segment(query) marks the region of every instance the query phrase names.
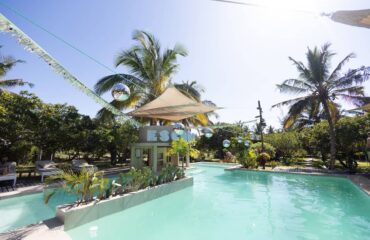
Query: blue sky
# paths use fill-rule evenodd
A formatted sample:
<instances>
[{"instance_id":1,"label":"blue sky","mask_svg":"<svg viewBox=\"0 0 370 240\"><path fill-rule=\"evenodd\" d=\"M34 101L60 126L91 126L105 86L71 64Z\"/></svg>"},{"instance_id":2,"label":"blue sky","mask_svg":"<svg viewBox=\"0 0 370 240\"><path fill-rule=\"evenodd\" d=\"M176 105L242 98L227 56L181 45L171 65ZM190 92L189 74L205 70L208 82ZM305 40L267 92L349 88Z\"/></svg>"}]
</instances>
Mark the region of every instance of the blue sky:
<instances>
[{"instance_id":1,"label":"blue sky","mask_svg":"<svg viewBox=\"0 0 370 240\"><path fill-rule=\"evenodd\" d=\"M369 49L370 29L352 27L333 22L327 18L317 16L321 12L332 12L336 10L370 8L369 0L271 0L247 1L266 5L270 8L257 8L221 3L208 0L140 0L132 1L110 0L105 1L93 0L86 1L56 0L52 1L34 0L25 1L17 0L8 1L0 0L16 9L23 14L105 64L113 68L113 61L118 52L132 46L131 34L133 30L138 29L152 32L161 42L164 47L171 47L177 42L182 44L189 50L189 56L179 59L181 68L171 81L178 82L194 79L205 88L204 98L211 100L225 109L219 111L221 121L231 122L254 119L257 114L257 99L261 101L267 123L277 126L285 113L285 109L271 109L271 105L291 97L279 93L276 89L276 85L285 79L297 76L295 69L288 60L288 55L303 61L307 46L323 45L326 41L332 43L332 50L338 53L334 63L338 61L350 52L355 52L358 56L348 64L347 68L370 65L370 54ZM100 106L53 72L41 59L23 50L10 35L0 34L0 41L3 54L10 54L27 62L17 66L9 73L8 78L21 78L36 84L31 90L47 103L68 103L76 106L81 113L94 116ZM0 11L30 36L87 86L92 88L98 79L112 73L35 27L7 9L0 5ZM302 9L316 14L289 11L285 9ZM125 72L126 68L118 67L116 72ZM366 85L368 94L370 94L369 81ZM106 94L105 98L110 101L111 96Z\"/></svg>"}]
</instances>

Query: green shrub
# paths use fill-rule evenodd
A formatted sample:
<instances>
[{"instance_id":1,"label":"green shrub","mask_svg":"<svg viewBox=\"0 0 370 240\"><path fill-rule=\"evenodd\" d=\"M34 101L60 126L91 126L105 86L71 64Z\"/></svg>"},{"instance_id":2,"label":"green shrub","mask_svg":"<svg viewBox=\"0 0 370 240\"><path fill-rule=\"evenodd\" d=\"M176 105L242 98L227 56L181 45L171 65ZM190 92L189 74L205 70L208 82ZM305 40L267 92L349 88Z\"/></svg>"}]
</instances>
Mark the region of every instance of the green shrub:
<instances>
[{"instance_id":1,"label":"green shrub","mask_svg":"<svg viewBox=\"0 0 370 240\"><path fill-rule=\"evenodd\" d=\"M137 190L149 187L150 186L154 186L156 183L156 177L152 170L148 167L144 167L142 170L138 169L132 168L129 172L122 174L119 175L119 179L120 183L124 189L125 192L137 191Z\"/></svg>"},{"instance_id":2,"label":"green shrub","mask_svg":"<svg viewBox=\"0 0 370 240\"><path fill-rule=\"evenodd\" d=\"M271 161L270 164L271 168L273 169L279 165L280 164L276 161Z\"/></svg>"},{"instance_id":3,"label":"green shrub","mask_svg":"<svg viewBox=\"0 0 370 240\"><path fill-rule=\"evenodd\" d=\"M257 165L256 157L256 153L254 151L250 150L245 150L247 151L240 152L238 156L238 160L241 165L246 168L255 168Z\"/></svg>"},{"instance_id":4,"label":"green shrub","mask_svg":"<svg viewBox=\"0 0 370 240\"><path fill-rule=\"evenodd\" d=\"M266 162L270 160L271 158L269 154L265 152L261 152L263 153L258 154L257 159L258 163L263 167L264 170L265 168L265 166Z\"/></svg>"},{"instance_id":5,"label":"green shrub","mask_svg":"<svg viewBox=\"0 0 370 240\"><path fill-rule=\"evenodd\" d=\"M257 154L260 153L264 152L270 155L270 158L274 158L276 152L274 147L270 144L266 142L264 143L264 147L262 151L262 144L261 142L257 142L257 143L252 144L250 148L256 152Z\"/></svg>"},{"instance_id":6,"label":"green shrub","mask_svg":"<svg viewBox=\"0 0 370 240\"><path fill-rule=\"evenodd\" d=\"M304 135L298 132L294 131L289 131L291 132L284 132L269 134L265 136L265 141L271 144L276 150L276 156L275 154L276 159L284 158L299 157L304 156L308 153L303 149L303 145L301 137ZM273 155L272 158L274 158Z\"/></svg>"},{"instance_id":7,"label":"green shrub","mask_svg":"<svg viewBox=\"0 0 370 240\"><path fill-rule=\"evenodd\" d=\"M100 199L107 197L106 193L108 189L109 181L107 178L103 178L103 172L98 172L86 171L84 168L80 173L76 173L71 170L64 170L62 174L55 175L48 177L45 183L47 186L52 180L61 179L63 180L63 187L59 188L53 189L45 194L44 199L45 204L47 204L52 196L54 196L57 191L63 190L76 196L77 203L87 203L91 201L96 197Z\"/></svg>"},{"instance_id":8,"label":"green shrub","mask_svg":"<svg viewBox=\"0 0 370 240\"><path fill-rule=\"evenodd\" d=\"M266 162L270 160L271 158L269 154L265 152L261 152L263 153L258 154L257 159L258 161L262 161L266 163Z\"/></svg>"},{"instance_id":9,"label":"green shrub","mask_svg":"<svg viewBox=\"0 0 370 240\"><path fill-rule=\"evenodd\" d=\"M163 168L159 176L158 177L157 184L161 184L170 182L185 177L185 174L183 169L171 164L169 164Z\"/></svg>"}]
</instances>

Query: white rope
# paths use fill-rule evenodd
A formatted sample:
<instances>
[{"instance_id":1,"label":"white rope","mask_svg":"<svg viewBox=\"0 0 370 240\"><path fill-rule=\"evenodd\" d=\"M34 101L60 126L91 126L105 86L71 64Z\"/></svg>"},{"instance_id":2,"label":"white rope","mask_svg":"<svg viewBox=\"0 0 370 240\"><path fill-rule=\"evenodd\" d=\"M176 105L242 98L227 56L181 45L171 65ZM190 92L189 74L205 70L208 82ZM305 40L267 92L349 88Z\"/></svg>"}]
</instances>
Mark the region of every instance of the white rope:
<instances>
[{"instance_id":1,"label":"white rope","mask_svg":"<svg viewBox=\"0 0 370 240\"><path fill-rule=\"evenodd\" d=\"M73 85L90 97L96 102L120 118L120 120L128 121L137 126L141 124L126 115L99 96L85 85L69 72L55 59L35 42L27 35L8 19L4 15L0 14L0 31L4 32L9 33L16 38L19 44L23 46L25 50L35 54L41 58L58 74L59 74Z\"/></svg>"}]
</instances>

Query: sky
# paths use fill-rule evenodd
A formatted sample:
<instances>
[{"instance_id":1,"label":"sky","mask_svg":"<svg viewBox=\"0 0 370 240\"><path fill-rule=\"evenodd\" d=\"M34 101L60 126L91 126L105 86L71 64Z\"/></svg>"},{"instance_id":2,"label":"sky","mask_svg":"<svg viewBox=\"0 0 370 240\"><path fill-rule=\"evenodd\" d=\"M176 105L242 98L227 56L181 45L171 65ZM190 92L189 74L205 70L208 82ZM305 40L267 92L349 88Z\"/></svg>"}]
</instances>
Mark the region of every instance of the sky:
<instances>
[{"instance_id":1,"label":"sky","mask_svg":"<svg viewBox=\"0 0 370 240\"><path fill-rule=\"evenodd\" d=\"M279 93L275 85L286 79L297 77L297 73L288 56L304 62L307 47L320 46L327 42L332 43L332 50L337 53L333 61L334 65L352 51L358 56L350 62L345 69L370 65L370 29L353 27L334 22L328 18L318 15L323 12L329 13L338 10L346 10L370 8L370 2L366 0L239 0L245 2L262 4L265 8L248 7L242 5L228 4L207 0L137 0L133 1L111 0L100 1L96 0L55 0L51 1L35 0L0 0L25 16L79 49L118 72L128 73L124 67L115 68L113 62L118 53L133 45L132 32L137 29L151 32L159 39L163 47L172 47L177 43L184 45L190 54L179 58L180 69L171 82L195 81L206 89L203 98L214 102L223 109L218 111L220 117L217 121L230 122L253 120L257 114L257 101L260 100L267 124L278 127L287 109L270 108L274 104L294 96ZM30 90L47 103L66 103L76 106L81 113L95 116L100 106L51 70L47 64L36 56L26 51L9 34L0 34L1 53L27 62L18 65L5 77L9 78L21 78L36 85ZM88 58L31 24L0 4L0 12L13 22L40 45L89 88L93 88L97 80L112 73ZM370 94L370 81L365 86L367 94ZM103 97L109 102L113 98L107 94ZM347 108L352 108L347 104L343 104Z\"/></svg>"}]
</instances>

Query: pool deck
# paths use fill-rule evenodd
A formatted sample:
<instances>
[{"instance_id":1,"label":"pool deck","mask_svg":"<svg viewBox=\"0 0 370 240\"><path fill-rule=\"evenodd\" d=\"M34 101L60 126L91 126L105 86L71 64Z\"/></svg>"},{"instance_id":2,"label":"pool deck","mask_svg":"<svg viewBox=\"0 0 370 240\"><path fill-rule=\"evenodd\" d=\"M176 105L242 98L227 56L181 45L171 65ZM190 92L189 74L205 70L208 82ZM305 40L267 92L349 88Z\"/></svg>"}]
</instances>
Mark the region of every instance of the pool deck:
<instances>
[{"instance_id":1,"label":"pool deck","mask_svg":"<svg viewBox=\"0 0 370 240\"><path fill-rule=\"evenodd\" d=\"M0 200L13 197L30 194L42 192L44 187L43 184L39 184L37 185L24 187L16 188L12 191L6 192L1 192L0 195Z\"/></svg>"},{"instance_id":2,"label":"pool deck","mask_svg":"<svg viewBox=\"0 0 370 240\"><path fill-rule=\"evenodd\" d=\"M64 231L64 227L62 223L56 218L52 218L41 222L41 223L29 225L10 232L0 233L0 240L4 239L12 239L17 240L15 239L34 240L51 240L49 239L58 240L71 240L68 234Z\"/></svg>"}]
</instances>

